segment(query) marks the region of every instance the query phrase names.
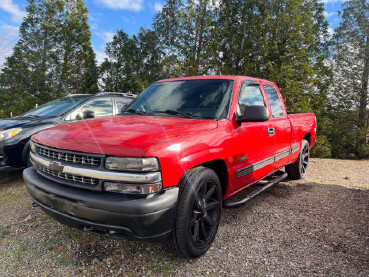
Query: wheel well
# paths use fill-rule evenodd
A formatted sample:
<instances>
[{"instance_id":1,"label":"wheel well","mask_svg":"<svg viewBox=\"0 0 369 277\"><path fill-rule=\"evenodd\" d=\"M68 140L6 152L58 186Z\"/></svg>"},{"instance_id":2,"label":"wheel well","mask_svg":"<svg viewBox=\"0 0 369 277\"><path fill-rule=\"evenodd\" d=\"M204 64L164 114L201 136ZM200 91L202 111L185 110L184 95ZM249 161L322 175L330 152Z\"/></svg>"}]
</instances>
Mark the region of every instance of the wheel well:
<instances>
[{"instance_id":1,"label":"wheel well","mask_svg":"<svg viewBox=\"0 0 369 277\"><path fill-rule=\"evenodd\" d=\"M23 162L27 162L28 154L28 153L30 150L30 140L28 140L23 149L22 154L22 160Z\"/></svg>"},{"instance_id":2,"label":"wheel well","mask_svg":"<svg viewBox=\"0 0 369 277\"><path fill-rule=\"evenodd\" d=\"M217 174L221 184L223 196L225 193L227 188L228 182L228 176L227 167L225 161L220 159L215 160L211 161L210 161L200 165L211 169Z\"/></svg>"},{"instance_id":3,"label":"wheel well","mask_svg":"<svg viewBox=\"0 0 369 277\"><path fill-rule=\"evenodd\" d=\"M311 144L311 135L312 137L311 133L307 133L304 137L303 139L307 140L309 144L310 146Z\"/></svg>"}]
</instances>

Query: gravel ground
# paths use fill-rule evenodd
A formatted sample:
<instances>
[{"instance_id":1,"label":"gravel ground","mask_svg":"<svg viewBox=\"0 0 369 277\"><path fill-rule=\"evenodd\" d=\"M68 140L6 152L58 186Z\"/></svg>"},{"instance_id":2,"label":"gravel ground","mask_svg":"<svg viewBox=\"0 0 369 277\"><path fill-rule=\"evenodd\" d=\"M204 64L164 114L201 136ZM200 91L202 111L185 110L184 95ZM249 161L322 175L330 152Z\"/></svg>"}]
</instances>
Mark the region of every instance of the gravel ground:
<instances>
[{"instance_id":1,"label":"gravel ground","mask_svg":"<svg viewBox=\"0 0 369 277\"><path fill-rule=\"evenodd\" d=\"M211 249L201 258L194 260L181 259L169 252L164 245L124 241L96 236L66 227L52 220L38 208L31 208L31 201L25 193L20 172L12 173L0 173L0 276L7 276L167 276L336 276L369 276L369 180L363 176L369 174L369 161L352 161L312 159L307 180L284 182L264 193L248 204L238 209L224 210L216 239Z\"/></svg>"}]
</instances>

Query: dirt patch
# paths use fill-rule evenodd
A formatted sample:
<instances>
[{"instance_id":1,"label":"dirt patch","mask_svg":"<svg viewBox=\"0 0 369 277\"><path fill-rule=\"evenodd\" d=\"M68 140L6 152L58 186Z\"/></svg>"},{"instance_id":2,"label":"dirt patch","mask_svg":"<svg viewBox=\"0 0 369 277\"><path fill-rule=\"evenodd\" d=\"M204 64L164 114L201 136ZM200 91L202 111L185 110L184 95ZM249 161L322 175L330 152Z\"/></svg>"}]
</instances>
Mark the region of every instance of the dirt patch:
<instances>
[{"instance_id":1,"label":"dirt patch","mask_svg":"<svg viewBox=\"0 0 369 277\"><path fill-rule=\"evenodd\" d=\"M354 160L345 160L323 159L310 159L309 170L306 181L318 183L323 184L335 184L347 187L356 188L364 188L369 189L369 182L368 178L369 170L369 160L364 160L360 161Z\"/></svg>"},{"instance_id":2,"label":"dirt patch","mask_svg":"<svg viewBox=\"0 0 369 277\"><path fill-rule=\"evenodd\" d=\"M32 208L32 202L25 193L24 186L20 174L8 175L6 180L0 172L0 199L0 203L0 276L196 276L364 276L369 276L369 189L369 181L360 178L361 170L365 171L369 162L359 162L363 167L358 171L355 166L340 173L336 173L335 168L345 162L335 160L323 161L314 159L312 163L307 181L294 181L284 182L264 193L245 206L232 210L223 210L219 231L212 247L206 255L196 260L184 260L172 254L164 245L116 240L82 232L62 225L49 218L38 208ZM350 175L350 180L342 179L347 172L360 172L359 176ZM321 168L325 168L324 173L319 173ZM320 182L311 182L319 177ZM350 160L347 167L351 166Z\"/></svg>"}]
</instances>

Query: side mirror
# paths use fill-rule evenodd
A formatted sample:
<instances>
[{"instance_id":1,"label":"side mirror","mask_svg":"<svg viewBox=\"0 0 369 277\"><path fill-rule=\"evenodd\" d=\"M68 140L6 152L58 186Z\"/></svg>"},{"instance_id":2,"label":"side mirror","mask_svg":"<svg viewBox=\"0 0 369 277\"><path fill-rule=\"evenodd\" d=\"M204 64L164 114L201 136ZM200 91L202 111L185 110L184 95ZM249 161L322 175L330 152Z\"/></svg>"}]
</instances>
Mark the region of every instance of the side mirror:
<instances>
[{"instance_id":1,"label":"side mirror","mask_svg":"<svg viewBox=\"0 0 369 277\"><path fill-rule=\"evenodd\" d=\"M267 121L269 118L269 113L268 109L264 106L246 106L245 109L244 114L240 116L236 116L236 121L237 123L246 122L258 122Z\"/></svg>"},{"instance_id":2,"label":"side mirror","mask_svg":"<svg viewBox=\"0 0 369 277\"><path fill-rule=\"evenodd\" d=\"M82 117L84 119L88 119L95 118L95 112L93 111L87 110L83 112Z\"/></svg>"}]
</instances>

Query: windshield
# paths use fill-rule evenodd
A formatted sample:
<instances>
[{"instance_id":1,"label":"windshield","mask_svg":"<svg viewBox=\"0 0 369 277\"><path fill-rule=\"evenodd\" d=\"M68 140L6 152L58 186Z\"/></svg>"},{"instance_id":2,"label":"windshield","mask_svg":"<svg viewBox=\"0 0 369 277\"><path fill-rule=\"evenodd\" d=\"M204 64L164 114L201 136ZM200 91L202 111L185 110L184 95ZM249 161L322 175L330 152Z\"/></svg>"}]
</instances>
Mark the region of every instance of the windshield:
<instances>
[{"instance_id":1,"label":"windshield","mask_svg":"<svg viewBox=\"0 0 369 277\"><path fill-rule=\"evenodd\" d=\"M24 114L22 116L50 117L60 116L71 109L75 107L79 104L87 99L92 96L80 96L76 97L66 97L49 102L34 109Z\"/></svg>"},{"instance_id":2,"label":"windshield","mask_svg":"<svg viewBox=\"0 0 369 277\"><path fill-rule=\"evenodd\" d=\"M133 104L128 107L125 113L133 113L143 115L160 115L175 116L191 118L214 119L223 119L227 118L228 111L230 103L230 98L233 87L233 80L219 79L204 79L200 80L189 80L161 82L155 83L145 90Z\"/></svg>"}]
</instances>

